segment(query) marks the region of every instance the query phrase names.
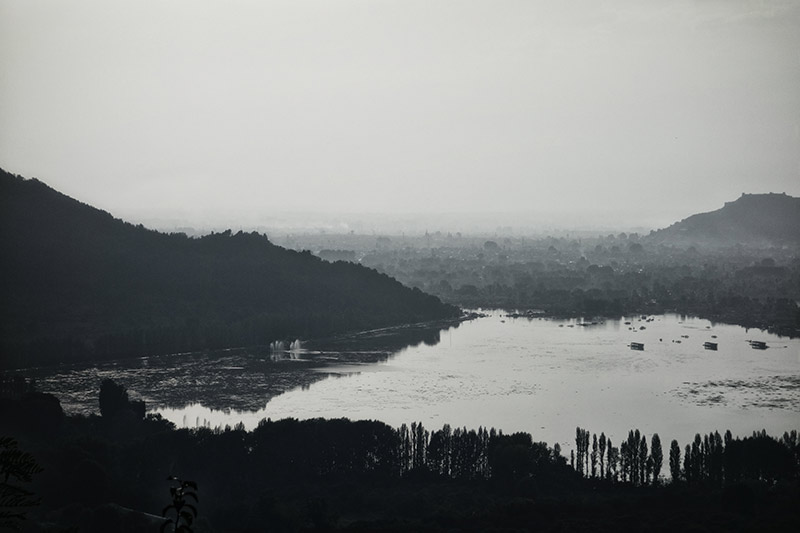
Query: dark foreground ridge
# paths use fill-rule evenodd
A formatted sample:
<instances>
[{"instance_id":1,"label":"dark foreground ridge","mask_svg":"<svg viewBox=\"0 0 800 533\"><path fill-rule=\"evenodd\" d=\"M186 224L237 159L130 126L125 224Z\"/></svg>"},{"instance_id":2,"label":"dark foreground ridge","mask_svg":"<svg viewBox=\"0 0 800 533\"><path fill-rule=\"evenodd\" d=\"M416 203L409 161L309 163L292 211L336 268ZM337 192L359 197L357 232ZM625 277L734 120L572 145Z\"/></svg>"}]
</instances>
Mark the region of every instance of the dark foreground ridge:
<instances>
[{"instance_id":1,"label":"dark foreground ridge","mask_svg":"<svg viewBox=\"0 0 800 533\"><path fill-rule=\"evenodd\" d=\"M648 438L635 429L618 445L578 427L575 452L565 459L557 445L550 447L526 433L503 434L493 429L442 428L431 432L418 423L396 429L376 421L322 420L264 420L250 433L241 428L179 430L159 417L145 416L144 403L129 400L126 391L107 379L98 394L101 416L65 417L56 397L34 391L29 382L6 379L0 397L0 470L12 473L0 487L0 516L15 514L8 523L26 525L26 531L157 531L166 518L192 526L187 531L293 531L338 529L360 531L797 531L800 526L798 475L800 471L800 444L795 430L775 439L762 431L741 439L713 431L687 445L682 455L678 441L663 449L657 434Z\"/></svg>"},{"instance_id":2,"label":"dark foreground ridge","mask_svg":"<svg viewBox=\"0 0 800 533\"><path fill-rule=\"evenodd\" d=\"M37 180L27 180L0 170L0 282L3 288L0 306L0 367L17 367L78 360L129 357L251 345L266 345L275 340L292 340L459 316L459 309L369 268L346 262L327 263L307 252L290 251L272 244L265 235L228 231L197 238L156 232L115 219L109 214L65 196Z\"/></svg>"}]
</instances>

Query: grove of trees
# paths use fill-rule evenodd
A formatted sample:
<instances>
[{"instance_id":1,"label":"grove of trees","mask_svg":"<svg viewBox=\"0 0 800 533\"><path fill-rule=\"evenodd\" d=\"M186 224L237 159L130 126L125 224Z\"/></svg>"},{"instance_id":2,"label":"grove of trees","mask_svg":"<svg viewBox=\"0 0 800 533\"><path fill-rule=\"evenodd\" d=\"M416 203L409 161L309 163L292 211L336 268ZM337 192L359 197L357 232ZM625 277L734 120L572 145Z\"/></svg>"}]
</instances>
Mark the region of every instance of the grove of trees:
<instances>
[{"instance_id":1,"label":"grove of trees","mask_svg":"<svg viewBox=\"0 0 800 533\"><path fill-rule=\"evenodd\" d=\"M136 509L158 515L165 503L163 487L166 476L194 480L201 496L193 529L234 531L260 529L287 531L360 523L368 530L463 526L486 528L499 524L523 528L534 519L551 525L571 523L570 529L614 529L613 513L598 502L610 502L646 525L651 520L669 520L682 527L708 517L726 524L742 523L740 503L753 512L745 518L749 524L796 524L800 518L794 505L800 471L800 444L795 430L775 439L762 431L743 438L716 432L696 437L682 457L678 442L671 442L669 462L672 480L663 477L661 441L657 434L648 437L633 429L620 444L578 427L571 462L562 456L560 446L538 442L528 433L504 434L493 429L442 428L431 431L418 422L394 428L378 421L265 419L250 433L241 427L180 429L154 415L143 416L124 390L112 382L102 383L101 416L66 416L36 391L20 389L17 395L0 398L0 434L15 436L15 445L31 458L32 483L24 490L39 505L26 512L30 518L64 526L80 524L82 531L103 531L92 521L101 511L120 518L121 509ZM668 503L677 498L688 498L680 520ZM735 509L727 507L729 496L737 501Z\"/></svg>"}]
</instances>

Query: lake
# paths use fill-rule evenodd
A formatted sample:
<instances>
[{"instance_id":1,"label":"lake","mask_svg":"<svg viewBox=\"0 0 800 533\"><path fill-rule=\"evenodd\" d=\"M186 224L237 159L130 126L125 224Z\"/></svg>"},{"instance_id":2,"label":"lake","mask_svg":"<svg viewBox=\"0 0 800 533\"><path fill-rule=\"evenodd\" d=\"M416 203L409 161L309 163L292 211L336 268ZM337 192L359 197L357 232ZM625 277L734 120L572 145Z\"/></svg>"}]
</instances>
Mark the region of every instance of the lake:
<instances>
[{"instance_id":1,"label":"lake","mask_svg":"<svg viewBox=\"0 0 800 533\"><path fill-rule=\"evenodd\" d=\"M425 332L420 343L400 349L378 341L380 335L322 341L289 350L231 350L217 353L145 358L97 366L35 371L40 389L56 393L70 412L96 411L98 380L110 376L147 401L148 407L181 427L243 425L252 429L262 418L324 418L377 419L394 426L417 421L432 431L443 426L494 427L505 432L527 431L536 439L571 449L577 426L609 436L616 445L635 427L648 435L658 432L666 449L671 438L686 445L696 433L729 429L740 437L762 428L775 435L800 427L800 339L783 338L760 331L677 315L626 318L590 324L577 320L513 318L500 311L485 311L485 316L451 327ZM766 350L752 349L750 340L766 342ZM645 345L642 351L630 349L632 341ZM704 348L704 342L717 343L717 351Z\"/></svg>"}]
</instances>

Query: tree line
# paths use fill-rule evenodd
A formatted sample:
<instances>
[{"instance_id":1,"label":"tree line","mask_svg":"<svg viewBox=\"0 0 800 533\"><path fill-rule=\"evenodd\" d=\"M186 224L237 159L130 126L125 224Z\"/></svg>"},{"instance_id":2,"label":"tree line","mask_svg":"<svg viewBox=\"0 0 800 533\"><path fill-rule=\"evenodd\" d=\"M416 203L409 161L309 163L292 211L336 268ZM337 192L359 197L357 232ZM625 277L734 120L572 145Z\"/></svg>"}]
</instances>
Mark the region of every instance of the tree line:
<instances>
[{"instance_id":1,"label":"tree line","mask_svg":"<svg viewBox=\"0 0 800 533\"><path fill-rule=\"evenodd\" d=\"M650 494L650 490L677 490L679 494L756 482L791 500L784 488L798 482L800 470L800 448L796 430L776 439L762 432L741 438L714 433L696 437L683 454L677 440L671 443L667 465L673 479L666 483L660 437L631 430L624 442L614 443L608 438L577 427L575 447L568 459L562 456L560 445L537 442L530 433L505 434L492 428L442 428L430 431L418 422L394 428L378 421L266 419L250 432L242 427L180 429L158 416L146 414L142 403L130 399L126 390L109 380L102 383L99 398L100 416L65 416L56 399L17 383L6 388L13 394L0 398L0 435L16 436L20 449L32 456L43 469L25 489L42 502L35 512L58 524L74 524L75 515L61 515L59 509L93 509L108 502L158 515L164 506L162 486L166 475L195 480L203 494L197 525L206 519L229 530L253 530L268 524L276 530L294 530L312 526L327 527L336 522L336 509L364 512L398 513L407 521L429 503L412 495L419 491L440 491L453 501L431 508L429 518L441 512L451 521L476 504L496 520L513 520L501 510L520 496L536 494L564 502L606 494L628 502L634 493ZM396 510L398 498L411 503L405 510ZM481 503L456 503L480 495Z\"/></svg>"},{"instance_id":2,"label":"tree line","mask_svg":"<svg viewBox=\"0 0 800 533\"><path fill-rule=\"evenodd\" d=\"M782 480L798 479L800 472L800 443L797 430L787 431L778 439L768 436L765 430L755 432L749 437L734 437L728 429L722 437L718 430L704 435L696 434L692 442L685 445L682 457L680 445L677 440L672 440L669 451L668 466L672 484L683 483L695 486L711 486L720 487L746 480L752 480L772 483ZM664 458L660 437L656 432L652 435L649 448L647 438L638 429L629 431L627 438L617 447L602 432L599 437L578 426L576 430L575 449L571 454L570 464L581 477L637 486L659 485L663 481L661 474Z\"/></svg>"},{"instance_id":3,"label":"tree line","mask_svg":"<svg viewBox=\"0 0 800 533\"><path fill-rule=\"evenodd\" d=\"M593 316L616 317L633 314L657 314L672 312L694 315L715 321L762 329L793 337L800 335L800 290L796 282L800 273L796 247L763 249L735 247L720 249L657 245L621 233L615 236L579 239L503 239L500 249L489 249L474 242L441 242L438 246L396 249L377 249L367 252L361 262L412 286L417 287L448 302L468 308L538 309L551 316Z\"/></svg>"}]
</instances>

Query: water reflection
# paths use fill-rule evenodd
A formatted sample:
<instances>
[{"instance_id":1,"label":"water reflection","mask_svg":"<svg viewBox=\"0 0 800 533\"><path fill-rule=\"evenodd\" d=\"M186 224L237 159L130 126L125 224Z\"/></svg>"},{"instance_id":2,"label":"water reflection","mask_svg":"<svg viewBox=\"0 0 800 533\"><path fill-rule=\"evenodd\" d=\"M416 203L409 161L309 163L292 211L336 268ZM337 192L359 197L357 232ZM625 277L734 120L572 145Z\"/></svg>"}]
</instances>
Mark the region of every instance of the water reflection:
<instances>
[{"instance_id":1,"label":"water reflection","mask_svg":"<svg viewBox=\"0 0 800 533\"><path fill-rule=\"evenodd\" d=\"M419 325L373 331L260 350L236 350L115 362L87 368L61 368L36 375L42 389L56 393L71 412L96 412L99 382L107 376L118 381L180 427L233 425L242 421L249 429L266 417L379 419L395 426L417 420L432 429L448 424L473 428L485 426L532 433L536 439L559 443L568 450L577 425L619 440L632 428L688 443L696 432L730 429L739 436L764 428L775 434L796 427L800 410L800 340L677 315L639 316L603 321L586 318L558 320L491 312L487 316L460 324ZM753 349L752 340L764 342L770 349ZM643 350L631 350L633 343L642 344ZM711 341L718 350L704 348Z\"/></svg>"},{"instance_id":2,"label":"water reflection","mask_svg":"<svg viewBox=\"0 0 800 533\"><path fill-rule=\"evenodd\" d=\"M406 346L423 344L432 346L439 342L443 328L457 327L458 323L430 323L383 329L304 342L298 339L291 341L276 341L265 347L228 349L202 353L193 353L128 359L88 365L84 364L22 370L18 372L26 377L35 378L39 389L56 395L67 412L84 414L97 413L100 381L109 378L126 387L133 399L143 399L150 410L159 409L179 410L200 404L220 415L260 411L272 397L293 389L306 390L314 383L332 375L341 375L344 367L352 369L385 361ZM188 417L189 425L197 417ZM175 422L184 423L181 416Z\"/></svg>"},{"instance_id":3,"label":"water reflection","mask_svg":"<svg viewBox=\"0 0 800 533\"><path fill-rule=\"evenodd\" d=\"M547 442L558 442L568 450L577 425L623 439L631 427L662 434L662 439L692 440L695 432L731 429L737 436L764 428L775 434L796 427L800 405L800 341L757 333L771 348L766 351L753 350L748 340L757 335L742 328L676 315L626 317L620 320L595 321L590 319L550 320L537 317L513 317L495 313L444 334L445 342L406 348L385 363L355 368L347 365L327 367L326 372L339 371L350 376L346 379L317 381L305 392L293 391L275 398L248 421L268 417L379 419L395 426L415 420L432 429L447 424L470 427L493 426L508 431L526 431ZM704 343L713 341L719 350L707 350ZM633 343L642 345L642 350L630 349Z\"/></svg>"}]
</instances>

